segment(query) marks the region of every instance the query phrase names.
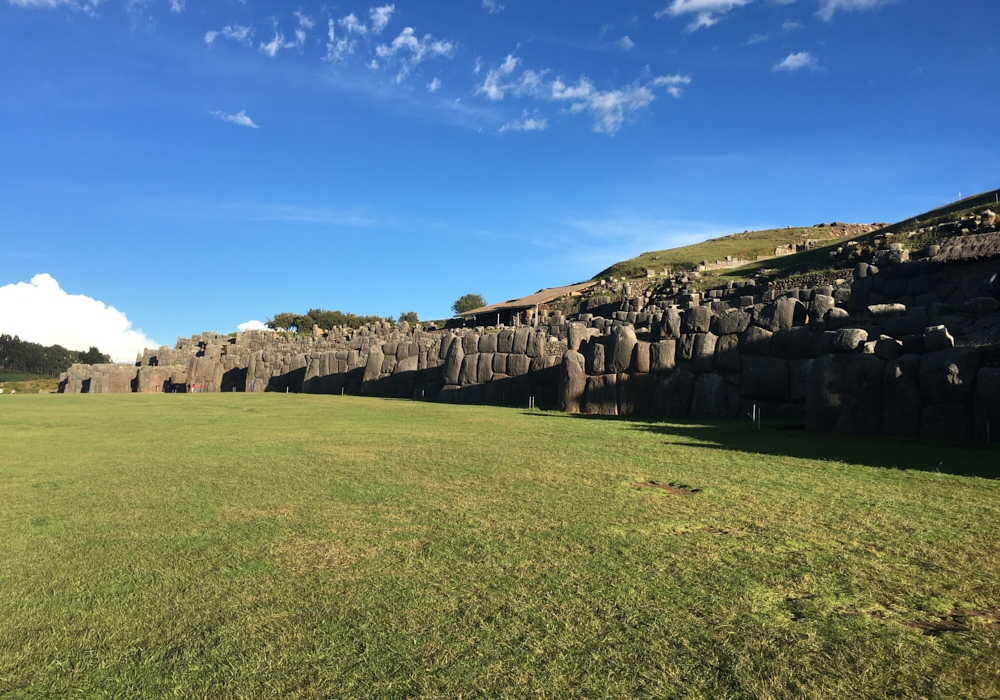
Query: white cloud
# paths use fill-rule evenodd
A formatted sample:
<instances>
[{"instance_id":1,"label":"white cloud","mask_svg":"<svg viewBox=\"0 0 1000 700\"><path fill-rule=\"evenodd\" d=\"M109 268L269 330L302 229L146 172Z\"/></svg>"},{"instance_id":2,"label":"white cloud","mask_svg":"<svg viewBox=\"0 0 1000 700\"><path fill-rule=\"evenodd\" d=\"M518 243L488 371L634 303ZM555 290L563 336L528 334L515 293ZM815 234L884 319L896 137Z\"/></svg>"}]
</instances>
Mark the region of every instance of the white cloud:
<instances>
[{"instance_id":1,"label":"white cloud","mask_svg":"<svg viewBox=\"0 0 1000 700\"><path fill-rule=\"evenodd\" d=\"M370 9L370 16L372 24L372 33L377 35L381 33L390 22L395 8L394 4L382 6Z\"/></svg>"},{"instance_id":2,"label":"white cloud","mask_svg":"<svg viewBox=\"0 0 1000 700\"><path fill-rule=\"evenodd\" d=\"M895 0L821 0L821 5L817 14L826 21L831 21L835 13L840 10L870 10L888 4Z\"/></svg>"},{"instance_id":3,"label":"white cloud","mask_svg":"<svg viewBox=\"0 0 1000 700\"><path fill-rule=\"evenodd\" d=\"M493 0L482 0L482 7L486 10L491 14L498 13L504 9L504 5Z\"/></svg>"},{"instance_id":4,"label":"white cloud","mask_svg":"<svg viewBox=\"0 0 1000 700\"><path fill-rule=\"evenodd\" d=\"M183 11L185 7L185 0L171 0L171 10L176 13L179 13Z\"/></svg>"},{"instance_id":5,"label":"white cloud","mask_svg":"<svg viewBox=\"0 0 1000 700\"><path fill-rule=\"evenodd\" d=\"M428 91L435 92L440 89L442 83L439 78L434 78L427 86Z\"/></svg>"},{"instance_id":6,"label":"white cloud","mask_svg":"<svg viewBox=\"0 0 1000 700\"><path fill-rule=\"evenodd\" d=\"M568 85L559 78L547 81L548 70L536 71L528 69L515 76L521 60L509 54L500 66L489 71L485 79L476 89L476 94L482 94L492 101L500 101L508 93L516 97L529 96L542 100L564 104L571 113L590 112L594 118L593 130L600 133L615 134L633 113L649 105L655 98L654 88L666 88L667 92L675 98L681 96L682 86L690 84L691 77L683 75L659 76L645 82L638 81L624 88L607 91L597 90L588 77L581 77L576 85Z\"/></svg>"},{"instance_id":7,"label":"white cloud","mask_svg":"<svg viewBox=\"0 0 1000 700\"><path fill-rule=\"evenodd\" d=\"M327 54L324 60L331 61L343 61L346 56L354 53L357 41L346 37L341 39L336 39L334 20L330 19L328 22L328 33Z\"/></svg>"},{"instance_id":8,"label":"white cloud","mask_svg":"<svg viewBox=\"0 0 1000 700\"><path fill-rule=\"evenodd\" d=\"M353 13L339 20L339 24L349 33L353 33L361 35L367 34L367 28L361 23Z\"/></svg>"},{"instance_id":9,"label":"white cloud","mask_svg":"<svg viewBox=\"0 0 1000 700\"><path fill-rule=\"evenodd\" d=\"M27 283L10 284L0 288L0 332L18 336L23 340L47 345L58 344L71 350L85 351L94 345L117 362L134 363L137 354L147 347L160 347L139 329L133 330L132 324L122 312L101 302L83 295L71 295L60 288L59 283L48 274L37 274Z\"/></svg>"},{"instance_id":10,"label":"white cloud","mask_svg":"<svg viewBox=\"0 0 1000 700\"><path fill-rule=\"evenodd\" d=\"M305 33L300 29L296 29L296 42L291 42L286 40L284 34L277 30L272 41L267 43L261 42L259 49L273 59L281 49L293 48L297 46L303 46L305 39Z\"/></svg>"},{"instance_id":11,"label":"white cloud","mask_svg":"<svg viewBox=\"0 0 1000 700\"><path fill-rule=\"evenodd\" d=\"M414 29L408 26L388 45L380 45L376 47L376 54L379 58L388 59L395 57L399 54L410 54L403 58L401 67L394 79L396 83L401 83L408 75L412 67L422 62L425 58L437 56L451 57L454 53L455 47L454 43L446 41L434 41L430 34L425 35L422 39L416 37Z\"/></svg>"},{"instance_id":12,"label":"white cloud","mask_svg":"<svg viewBox=\"0 0 1000 700\"><path fill-rule=\"evenodd\" d=\"M54 9L62 6L92 14L101 0L88 0L85 2L78 2L75 0L7 0L12 6L24 9Z\"/></svg>"},{"instance_id":13,"label":"white cloud","mask_svg":"<svg viewBox=\"0 0 1000 700\"><path fill-rule=\"evenodd\" d=\"M252 320L238 325L238 331L242 332L260 330L269 330L265 323L258 320Z\"/></svg>"},{"instance_id":14,"label":"white cloud","mask_svg":"<svg viewBox=\"0 0 1000 700\"><path fill-rule=\"evenodd\" d=\"M634 42L626 35L616 42L614 43L624 50L628 51L634 47Z\"/></svg>"},{"instance_id":15,"label":"white cloud","mask_svg":"<svg viewBox=\"0 0 1000 700\"><path fill-rule=\"evenodd\" d=\"M235 114L228 114L218 111L214 111L210 114L220 120L255 129L259 128L246 113L246 110L242 110Z\"/></svg>"},{"instance_id":16,"label":"white cloud","mask_svg":"<svg viewBox=\"0 0 1000 700\"><path fill-rule=\"evenodd\" d=\"M782 24L782 29L787 32L794 31L798 30L803 28L803 24L791 20L787 20Z\"/></svg>"},{"instance_id":17,"label":"white cloud","mask_svg":"<svg viewBox=\"0 0 1000 700\"><path fill-rule=\"evenodd\" d=\"M771 69L774 71L781 71L792 72L803 69L818 70L819 66L816 58L808 52L791 53Z\"/></svg>"},{"instance_id":18,"label":"white cloud","mask_svg":"<svg viewBox=\"0 0 1000 700\"><path fill-rule=\"evenodd\" d=\"M524 110L520 119L504 124L498 131L502 134L511 131L525 132L536 131L542 131L548 128L548 124L546 119L539 116L536 109L533 115L529 115L528 111Z\"/></svg>"},{"instance_id":19,"label":"white cloud","mask_svg":"<svg viewBox=\"0 0 1000 700\"><path fill-rule=\"evenodd\" d=\"M677 17L687 14L695 14L695 19L687 28L687 32L693 32L700 28L712 26L718 22L721 15L727 13L736 7L743 7L754 0L673 0L671 4L655 13L654 17L658 19L668 15L673 17Z\"/></svg>"},{"instance_id":20,"label":"white cloud","mask_svg":"<svg viewBox=\"0 0 1000 700\"><path fill-rule=\"evenodd\" d=\"M751 35L747 42L747 45L751 45L763 42L768 41L769 37L767 35L754 33L756 34Z\"/></svg>"},{"instance_id":21,"label":"white cloud","mask_svg":"<svg viewBox=\"0 0 1000 700\"><path fill-rule=\"evenodd\" d=\"M210 30L206 32L205 39L206 44L212 45L217 37L221 35L224 38L248 45L252 43L252 36L254 32L252 28L245 26L235 25L225 27L219 31Z\"/></svg>"},{"instance_id":22,"label":"white cloud","mask_svg":"<svg viewBox=\"0 0 1000 700\"><path fill-rule=\"evenodd\" d=\"M299 27L306 29L310 29L315 26L315 22L310 16L306 15L299 11L293 13L295 17L299 20Z\"/></svg>"}]
</instances>

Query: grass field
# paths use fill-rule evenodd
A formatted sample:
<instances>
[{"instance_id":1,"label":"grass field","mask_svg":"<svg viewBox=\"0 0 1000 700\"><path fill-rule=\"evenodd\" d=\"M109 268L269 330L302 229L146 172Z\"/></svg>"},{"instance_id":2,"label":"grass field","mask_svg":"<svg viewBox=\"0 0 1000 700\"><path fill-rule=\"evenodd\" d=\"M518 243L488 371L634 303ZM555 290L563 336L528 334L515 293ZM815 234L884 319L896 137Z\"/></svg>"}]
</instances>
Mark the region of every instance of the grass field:
<instances>
[{"instance_id":1,"label":"grass field","mask_svg":"<svg viewBox=\"0 0 1000 700\"><path fill-rule=\"evenodd\" d=\"M0 696L7 698L493 698L989 698L1000 692L1000 481L1000 452L809 435L786 427L591 419L547 413L346 397L206 395L0 396ZM688 488L690 496L631 486L650 481Z\"/></svg>"},{"instance_id":2,"label":"grass field","mask_svg":"<svg viewBox=\"0 0 1000 700\"><path fill-rule=\"evenodd\" d=\"M4 390L3 394L10 394L12 390L16 393L37 393L41 391L56 391L58 384L57 378L31 373L13 373L0 371L0 387Z\"/></svg>"}]
</instances>

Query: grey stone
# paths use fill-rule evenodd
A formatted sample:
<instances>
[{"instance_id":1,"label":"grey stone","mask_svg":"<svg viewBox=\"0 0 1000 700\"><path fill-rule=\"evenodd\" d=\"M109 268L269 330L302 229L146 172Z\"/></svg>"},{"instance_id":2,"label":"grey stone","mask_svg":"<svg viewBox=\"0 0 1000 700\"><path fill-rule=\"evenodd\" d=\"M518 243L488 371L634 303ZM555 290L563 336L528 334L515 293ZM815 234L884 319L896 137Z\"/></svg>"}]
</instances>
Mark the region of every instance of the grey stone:
<instances>
[{"instance_id":1,"label":"grey stone","mask_svg":"<svg viewBox=\"0 0 1000 700\"><path fill-rule=\"evenodd\" d=\"M827 331L822 334L818 351L822 355L834 353L848 353L859 352L861 348L868 339L868 333L864 329L854 328L845 328L837 331Z\"/></svg>"},{"instance_id":2,"label":"grey stone","mask_svg":"<svg viewBox=\"0 0 1000 700\"><path fill-rule=\"evenodd\" d=\"M884 336L875 341L874 354L884 360L889 361L895 360L903 355L903 346L902 342L893 338Z\"/></svg>"},{"instance_id":3,"label":"grey stone","mask_svg":"<svg viewBox=\"0 0 1000 700\"><path fill-rule=\"evenodd\" d=\"M605 350L605 345L600 342L594 342L587 347L586 362L587 373L591 375L597 375L604 374L606 369Z\"/></svg>"},{"instance_id":4,"label":"grey stone","mask_svg":"<svg viewBox=\"0 0 1000 700\"><path fill-rule=\"evenodd\" d=\"M692 402L695 383L695 375L686 367L680 366L668 377L657 382L654 388L652 407L652 412L657 415L672 417L689 417Z\"/></svg>"},{"instance_id":5,"label":"grey stone","mask_svg":"<svg viewBox=\"0 0 1000 700\"><path fill-rule=\"evenodd\" d=\"M749 326L751 319L751 315L738 309L731 309L713 316L710 326L710 331L715 335L720 337L728 335L738 334L744 332Z\"/></svg>"},{"instance_id":6,"label":"grey stone","mask_svg":"<svg viewBox=\"0 0 1000 700\"><path fill-rule=\"evenodd\" d=\"M771 354L777 357L788 360L802 360L817 357L821 336L813 332L806 326L799 326L779 331L773 335L771 343Z\"/></svg>"},{"instance_id":7,"label":"grey stone","mask_svg":"<svg viewBox=\"0 0 1000 700\"><path fill-rule=\"evenodd\" d=\"M686 334L681 336L677 343L676 350L676 358L678 362L689 362L693 356L695 336Z\"/></svg>"},{"instance_id":8,"label":"grey stone","mask_svg":"<svg viewBox=\"0 0 1000 700\"><path fill-rule=\"evenodd\" d=\"M692 398L690 414L692 418L707 420L715 420L733 418L738 410L738 403L733 408L729 405L730 395L729 388L721 374L712 373L696 376Z\"/></svg>"},{"instance_id":9,"label":"grey stone","mask_svg":"<svg viewBox=\"0 0 1000 700\"><path fill-rule=\"evenodd\" d=\"M779 358L744 355L741 358L742 373L741 394L742 398L781 403L789 402L790 398L790 383L788 362Z\"/></svg>"},{"instance_id":10,"label":"grey stone","mask_svg":"<svg viewBox=\"0 0 1000 700\"><path fill-rule=\"evenodd\" d=\"M444 380L446 385L459 385L459 380L465 354L463 345L456 337L449 347L444 366Z\"/></svg>"},{"instance_id":11,"label":"grey stone","mask_svg":"<svg viewBox=\"0 0 1000 700\"><path fill-rule=\"evenodd\" d=\"M526 349L526 354L530 357L538 357L544 354L545 341L547 337L545 333L541 332L534 332L529 335L528 341Z\"/></svg>"},{"instance_id":12,"label":"grey stone","mask_svg":"<svg viewBox=\"0 0 1000 700\"><path fill-rule=\"evenodd\" d=\"M835 331L849 326L852 322L850 315L845 309L837 308L829 310L824 317L824 325L827 331Z\"/></svg>"},{"instance_id":13,"label":"grey stone","mask_svg":"<svg viewBox=\"0 0 1000 700\"><path fill-rule=\"evenodd\" d=\"M790 400L795 403L805 403L807 396L809 378L815 359L803 359L789 361Z\"/></svg>"},{"instance_id":14,"label":"grey stone","mask_svg":"<svg viewBox=\"0 0 1000 700\"><path fill-rule=\"evenodd\" d=\"M492 369L494 374L502 374L506 375L508 368L508 359L509 355L506 353L495 353L493 356L493 364Z\"/></svg>"},{"instance_id":15,"label":"grey stone","mask_svg":"<svg viewBox=\"0 0 1000 700\"><path fill-rule=\"evenodd\" d=\"M479 334L471 333L463 337L462 341L463 345L463 349L466 355L474 354L478 354Z\"/></svg>"},{"instance_id":16,"label":"grey stone","mask_svg":"<svg viewBox=\"0 0 1000 700\"><path fill-rule=\"evenodd\" d=\"M904 355L889 361L885 368L883 379L883 436L917 439L920 435L920 427L923 404L920 393L919 373L921 361L920 355Z\"/></svg>"},{"instance_id":17,"label":"grey stone","mask_svg":"<svg viewBox=\"0 0 1000 700\"><path fill-rule=\"evenodd\" d=\"M478 373L479 353L465 355L463 359L459 379L459 384L463 386L477 384Z\"/></svg>"},{"instance_id":18,"label":"grey stone","mask_svg":"<svg viewBox=\"0 0 1000 700\"><path fill-rule=\"evenodd\" d=\"M680 337L681 333L681 316L677 309L671 308L664 312L661 329L661 333L665 339L669 338L676 339Z\"/></svg>"},{"instance_id":19,"label":"grey stone","mask_svg":"<svg viewBox=\"0 0 1000 700\"><path fill-rule=\"evenodd\" d=\"M770 331L764 329L756 325L748 327L740 336L739 346L741 355L769 355L771 350L771 346L773 335Z\"/></svg>"},{"instance_id":20,"label":"grey stone","mask_svg":"<svg viewBox=\"0 0 1000 700\"><path fill-rule=\"evenodd\" d=\"M979 370L979 348L970 346L940 350L924 354L921 359L920 374L920 389L923 400L926 405L945 403L966 402L972 399L976 377Z\"/></svg>"},{"instance_id":21,"label":"grey stone","mask_svg":"<svg viewBox=\"0 0 1000 700\"><path fill-rule=\"evenodd\" d=\"M588 377L586 381L585 398L583 413L591 415L618 415L617 374L606 374L604 375Z\"/></svg>"},{"instance_id":22,"label":"grey stone","mask_svg":"<svg viewBox=\"0 0 1000 700\"><path fill-rule=\"evenodd\" d=\"M532 360L525 354L517 354L513 353L508 356L507 370L506 375L513 377L520 377L528 374Z\"/></svg>"},{"instance_id":23,"label":"grey stone","mask_svg":"<svg viewBox=\"0 0 1000 700\"><path fill-rule=\"evenodd\" d=\"M995 444L1000 442L1000 369L990 367L980 369L977 376L974 404L975 416L975 437L977 442Z\"/></svg>"},{"instance_id":24,"label":"grey stone","mask_svg":"<svg viewBox=\"0 0 1000 700\"><path fill-rule=\"evenodd\" d=\"M527 349L528 341L531 331L529 328L517 328L514 333L513 344L511 352L517 354L527 354Z\"/></svg>"},{"instance_id":25,"label":"grey stone","mask_svg":"<svg viewBox=\"0 0 1000 700\"><path fill-rule=\"evenodd\" d=\"M973 426L972 403L964 400L959 402L931 404L924 407L921 417L921 437L926 440L945 443L958 443L971 441L973 433Z\"/></svg>"},{"instance_id":26,"label":"grey stone","mask_svg":"<svg viewBox=\"0 0 1000 700\"><path fill-rule=\"evenodd\" d=\"M667 373L673 371L675 364L676 341L672 339L666 339L650 345L650 370L654 373Z\"/></svg>"},{"instance_id":27,"label":"grey stone","mask_svg":"<svg viewBox=\"0 0 1000 700\"><path fill-rule=\"evenodd\" d=\"M810 373L806 405L806 421L808 430L816 432L835 432L849 434L877 435L881 432L883 407L882 387L885 362L874 355L841 353L824 355L815 361Z\"/></svg>"},{"instance_id":28,"label":"grey stone","mask_svg":"<svg viewBox=\"0 0 1000 700\"><path fill-rule=\"evenodd\" d=\"M941 325L926 328L923 333L924 347L924 352L931 352L948 349L954 347L955 343L954 339L949 332L946 326Z\"/></svg>"},{"instance_id":29,"label":"grey stone","mask_svg":"<svg viewBox=\"0 0 1000 700\"><path fill-rule=\"evenodd\" d=\"M509 353L513 352L514 336L514 329L504 329L498 334L497 347L497 352L510 354Z\"/></svg>"},{"instance_id":30,"label":"grey stone","mask_svg":"<svg viewBox=\"0 0 1000 700\"><path fill-rule=\"evenodd\" d=\"M635 331L632 326L620 326L613 331L611 342L611 352L606 365L606 371L612 373L619 373L628 371L631 367L634 350L637 343Z\"/></svg>"},{"instance_id":31,"label":"grey stone","mask_svg":"<svg viewBox=\"0 0 1000 700\"><path fill-rule=\"evenodd\" d=\"M486 333L481 336L478 345L478 353L493 353L497 352L498 336L496 333Z\"/></svg>"},{"instance_id":32,"label":"grey stone","mask_svg":"<svg viewBox=\"0 0 1000 700\"><path fill-rule=\"evenodd\" d=\"M635 372L640 373L649 373L651 370L651 361L650 354L651 346L649 342L639 341L635 346L633 355L632 366Z\"/></svg>"},{"instance_id":33,"label":"grey stone","mask_svg":"<svg viewBox=\"0 0 1000 700\"><path fill-rule=\"evenodd\" d=\"M587 377L585 369L585 359L583 355L573 350L568 350L563 357L563 362L559 393L559 410L576 414L582 411L585 399Z\"/></svg>"},{"instance_id":34,"label":"grey stone","mask_svg":"<svg viewBox=\"0 0 1000 700\"><path fill-rule=\"evenodd\" d=\"M824 316L832 309L837 307L833 296L822 294L818 294L809 302L808 312L810 327L819 330L825 330Z\"/></svg>"},{"instance_id":35,"label":"grey stone","mask_svg":"<svg viewBox=\"0 0 1000 700\"><path fill-rule=\"evenodd\" d=\"M493 377L493 369L494 353L480 353L477 365L476 378L476 383L484 383L492 381Z\"/></svg>"},{"instance_id":36,"label":"grey stone","mask_svg":"<svg viewBox=\"0 0 1000 700\"><path fill-rule=\"evenodd\" d=\"M716 345L715 366L717 370L735 372L739 372L741 368L739 346L739 336L734 334L722 336L718 339Z\"/></svg>"},{"instance_id":37,"label":"grey stone","mask_svg":"<svg viewBox=\"0 0 1000 700\"><path fill-rule=\"evenodd\" d=\"M582 343L588 336L586 324L575 322L570 324L568 332L568 348L573 351L579 352Z\"/></svg>"},{"instance_id":38,"label":"grey stone","mask_svg":"<svg viewBox=\"0 0 1000 700\"><path fill-rule=\"evenodd\" d=\"M885 304L876 304L868 307L868 311L874 318L890 318L906 314L907 308L905 305L897 303L887 303Z\"/></svg>"},{"instance_id":39,"label":"grey stone","mask_svg":"<svg viewBox=\"0 0 1000 700\"><path fill-rule=\"evenodd\" d=\"M710 330L712 318L712 313L710 307L704 306L699 306L687 310L683 315L681 332L684 334L706 333Z\"/></svg>"},{"instance_id":40,"label":"grey stone","mask_svg":"<svg viewBox=\"0 0 1000 700\"><path fill-rule=\"evenodd\" d=\"M695 335L695 339L692 354L692 370L696 373L709 373L714 371L714 357L718 337L711 333L700 333Z\"/></svg>"},{"instance_id":41,"label":"grey stone","mask_svg":"<svg viewBox=\"0 0 1000 700\"><path fill-rule=\"evenodd\" d=\"M635 373L629 374L623 373L618 375L617 383L618 393L618 415L643 415L649 413L657 377L647 373Z\"/></svg>"},{"instance_id":42,"label":"grey stone","mask_svg":"<svg viewBox=\"0 0 1000 700\"><path fill-rule=\"evenodd\" d=\"M974 315L981 316L993 313L1000 309L1000 301L991 297L977 297L967 300L964 304L966 311Z\"/></svg>"}]
</instances>

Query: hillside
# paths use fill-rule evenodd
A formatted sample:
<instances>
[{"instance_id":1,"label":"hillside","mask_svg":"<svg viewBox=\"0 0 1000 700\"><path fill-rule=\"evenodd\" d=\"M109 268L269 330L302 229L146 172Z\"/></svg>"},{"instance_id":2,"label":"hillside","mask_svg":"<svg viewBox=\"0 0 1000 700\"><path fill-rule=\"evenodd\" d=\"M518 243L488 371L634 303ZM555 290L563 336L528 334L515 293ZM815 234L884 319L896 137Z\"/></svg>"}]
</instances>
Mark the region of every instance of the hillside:
<instances>
[{"instance_id":1,"label":"hillside","mask_svg":"<svg viewBox=\"0 0 1000 700\"><path fill-rule=\"evenodd\" d=\"M727 256L745 261L745 265L734 265L727 269L707 270L708 277L749 277L764 269L781 271L820 266L829 259L831 251L849 241L869 243L878 235L893 234L909 249L915 250L938 242L949 234L945 227L928 230L942 223L960 220L994 203L1000 206L1000 190L993 190L957 201L891 225L838 224L745 232L708 240L697 244L672 249L642 253L637 257L614 264L597 275L595 279L612 277L645 278L647 269L658 271L667 268L694 270L704 262L724 261ZM777 247L792 245L801 246L808 241L816 241L809 249L779 257L772 257Z\"/></svg>"},{"instance_id":2,"label":"hillside","mask_svg":"<svg viewBox=\"0 0 1000 700\"><path fill-rule=\"evenodd\" d=\"M659 271L665 268L690 271L705 262L725 262L727 257L752 263L761 258L773 259L776 249L792 246L803 246L809 241L815 241L817 246L832 244L877 230L883 226L878 224L846 224L837 222L833 224L820 224L816 226L749 231L707 240L703 242L673 249L645 252L634 258L614 264L597 275L596 279L612 277L645 277L647 269Z\"/></svg>"}]
</instances>

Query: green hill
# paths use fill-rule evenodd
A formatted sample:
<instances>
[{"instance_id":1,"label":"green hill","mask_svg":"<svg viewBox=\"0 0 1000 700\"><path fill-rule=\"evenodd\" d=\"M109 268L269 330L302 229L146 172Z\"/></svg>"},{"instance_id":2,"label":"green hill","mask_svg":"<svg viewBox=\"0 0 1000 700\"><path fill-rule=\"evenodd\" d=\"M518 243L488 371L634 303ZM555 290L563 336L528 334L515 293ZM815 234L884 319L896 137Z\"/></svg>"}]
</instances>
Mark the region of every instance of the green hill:
<instances>
[{"instance_id":1,"label":"green hill","mask_svg":"<svg viewBox=\"0 0 1000 700\"><path fill-rule=\"evenodd\" d=\"M646 276L646 269L661 270L666 267L681 270L692 270L705 261L723 260L727 257L751 261L743 267L708 272L709 277L748 277L763 269L784 270L822 265L829 257L829 252L849 241L870 242L875 236L890 233L895 235L907 248L915 250L938 241L940 234L920 231L936 224L960 219L994 203L1000 206L1000 190L994 190L957 201L891 225L867 225L839 224L800 228L774 229L739 233L673 249L646 252L634 258L614 264L597 275L595 279L611 277L641 278ZM803 252L757 261L757 256L771 256L779 246L801 245L808 240L816 241L816 246Z\"/></svg>"}]
</instances>

